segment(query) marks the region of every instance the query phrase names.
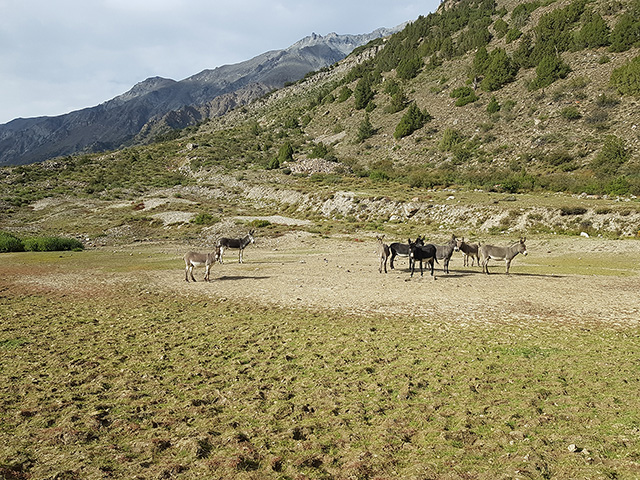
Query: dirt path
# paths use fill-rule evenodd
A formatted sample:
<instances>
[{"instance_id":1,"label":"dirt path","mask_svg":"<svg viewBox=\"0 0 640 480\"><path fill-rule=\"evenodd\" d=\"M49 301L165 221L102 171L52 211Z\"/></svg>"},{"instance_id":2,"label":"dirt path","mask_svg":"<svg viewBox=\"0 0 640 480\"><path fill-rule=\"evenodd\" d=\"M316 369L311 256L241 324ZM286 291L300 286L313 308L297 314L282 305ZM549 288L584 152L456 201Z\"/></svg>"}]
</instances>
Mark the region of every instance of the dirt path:
<instances>
[{"instance_id":1,"label":"dirt path","mask_svg":"<svg viewBox=\"0 0 640 480\"><path fill-rule=\"evenodd\" d=\"M266 305L333 310L361 314L409 315L423 317L427 320L470 324L504 322L542 323L569 322L588 325L601 322L614 326L638 325L640 318L640 280L638 273L640 242L595 240L579 242L574 239L560 239L556 242L544 241L528 242L529 257L518 256L512 263L512 275L504 275L504 264L493 263L491 276L481 275L479 267L462 267L462 254L455 253L450 266L451 274L443 274L441 266L436 268L436 280L431 279L429 275L409 277L407 258L396 260L396 269L386 274L379 274L374 242L370 237L362 240L313 237L305 234L296 234L276 239L262 239L245 250L245 264L238 264L235 250L225 257L225 264L212 267L212 282L186 283L177 260L176 270L149 277L158 287L173 294L207 296L220 302L225 299L244 300ZM635 259L635 265L631 265L633 276L555 274L554 257L567 254L588 258L617 251ZM196 271L196 278L202 278L203 268Z\"/></svg>"}]
</instances>

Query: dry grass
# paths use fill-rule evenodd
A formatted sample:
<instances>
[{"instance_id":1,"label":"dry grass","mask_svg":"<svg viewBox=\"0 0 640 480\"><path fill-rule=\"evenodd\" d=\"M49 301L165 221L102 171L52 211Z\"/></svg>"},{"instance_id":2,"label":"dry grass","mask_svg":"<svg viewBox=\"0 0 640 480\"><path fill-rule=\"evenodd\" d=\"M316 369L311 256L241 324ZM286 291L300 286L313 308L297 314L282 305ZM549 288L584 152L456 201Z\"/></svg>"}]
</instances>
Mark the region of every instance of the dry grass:
<instances>
[{"instance_id":1,"label":"dry grass","mask_svg":"<svg viewBox=\"0 0 640 480\"><path fill-rule=\"evenodd\" d=\"M499 314L481 327L439 317L404 315L357 315L313 309L279 308L221 299L195 290L166 294L143 282L150 271L160 274L169 258L150 251L131 262L130 254L111 254L112 267L103 266L105 251L63 255L13 256L0 278L0 473L6 478L282 478L382 479L389 478L634 478L640 475L640 415L637 328L594 323L587 325L564 324L550 315L546 321L525 324L510 313ZM15 280L34 268L78 278L66 289ZM109 282L109 272L131 272L129 283ZM82 271L90 264L98 266L89 277ZM137 275L135 264L146 265Z\"/></svg>"}]
</instances>

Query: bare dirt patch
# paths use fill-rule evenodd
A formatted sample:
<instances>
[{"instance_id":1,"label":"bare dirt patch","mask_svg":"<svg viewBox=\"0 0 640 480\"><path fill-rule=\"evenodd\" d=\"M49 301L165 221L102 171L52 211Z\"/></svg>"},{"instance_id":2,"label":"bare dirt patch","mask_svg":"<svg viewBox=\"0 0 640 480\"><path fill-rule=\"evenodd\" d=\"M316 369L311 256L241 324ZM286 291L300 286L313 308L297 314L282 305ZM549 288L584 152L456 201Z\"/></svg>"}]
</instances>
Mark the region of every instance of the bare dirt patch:
<instances>
[{"instance_id":1,"label":"bare dirt patch","mask_svg":"<svg viewBox=\"0 0 640 480\"><path fill-rule=\"evenodd\" d=\"M548 242L529 242L529 257L518 256L513 262L511 276L504 275L504 264L493 263L490 276L483 275L478 267L463 268L461 254L455 253L450 266L451 274L444 274L441 267L437 266L434 281L428 274L409 276L407 259L396 260L396 269L386 274L379 274L374 242L370 239L324 239L298 234L297 236L260 242L256 248L249 247L245 252L245 264L239 265L237 261L215 266L212 271L213 282L186 285L178 272L163 275L157 279L160 287L187 294L195 292L217 298L245 299L279 306L348 311L352 313L419 316L458 323L476 323L508 321L532 322L565 321L586 323L597 322L625 325L638 322L640 315L640 298L637 294L638 278L612 275L574 275L558 273L553 261L556 255L572 254L577 258L597 256L600 249L629 251L640 259L639 242L583 242L581 248L571 246L571 241Z\"/></svg>"},{"instance_id":2,"label":"bare dirt patch","mask_svg":"<svg viewBox=\"0 0 640 480\"><path fill-rule=\"evenodd\" d=\"M528 241L529 256L514 258L509 276L504 274L504 264L490 263L492 275L482 275L480 267L463 267L461 253L455 253L451 261L449 274L444 274L441 265L436 265L435 280L427 273L410 276L407 258L396 259L396 268L379 274L375 240L370 237L320 237L304 232L296 232L277 238L260 238L244 251L244 264L238 264L237 251L230 251L222 265L216 263L211 272L212 282L187 283L184 279L183 247L179 246L132 246L130 254L127 247L113 253L129 257L130 271L109 271L98 266L97 270L65 272L63 267L43 271L24 267L14 283L64 294L117 288L131 283L171 295L209 298L214 301L250 302L268 307L302 308L365 315L411 316L463 326L500 322L543 323L568 322L581 324L636 325L640 318L640 297L637 293L640 252L640 242L566 238ZM175 268L142 268L150 255L164 264L175 263ZM613 264L615 256L622 256L629 261ZM201 267L194 272L199 281L204 271ZM13 265L10 273L15 277L17 267ZM575 270L586 272L581 274L565 273Z\"/></svg>"}]
</instances>

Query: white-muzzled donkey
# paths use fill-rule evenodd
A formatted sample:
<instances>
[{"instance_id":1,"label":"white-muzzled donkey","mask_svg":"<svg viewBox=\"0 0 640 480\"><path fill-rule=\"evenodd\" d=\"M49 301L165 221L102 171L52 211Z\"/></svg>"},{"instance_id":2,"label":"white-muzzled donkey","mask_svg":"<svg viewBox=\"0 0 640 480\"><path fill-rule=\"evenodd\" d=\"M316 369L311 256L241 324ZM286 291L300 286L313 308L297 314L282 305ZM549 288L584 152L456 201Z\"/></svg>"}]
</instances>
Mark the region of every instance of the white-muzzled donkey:
<instances>
[{"instance_id":1,"label":"white-muzzled donkey","mask_svg":"<svg viewBox=\"0 0 640 480\"><path fill-rule=\"evenodd\" d=\"M204 281L209 281L210 275L210 270L212 265L217 262L220 254L220 250L217 246L214 253L200 253L192 251L187 252L184 256L185 266L185 279L188 283L190 274L192 281L197 282L193 275L193 268L197 266L205 266L205 270Z\"/></svg>"},{"instance_id":2,"label":"white-muzzled donkey","mask_svg":"<svg viewBox=\"0 0 640 480\"><path fill-rule=\"evenodd\" d=\"M488 261L491 259L506 262L506 274L509 274L510 263L517 254L521 253L526 256L527 254L527 249L525 243L527 237L523 237L517 242L510 246L506 247L487 245L481 245L479 249L479 253L482 263L482 269L483 273L489 274L488 267Z\"/></svg>"},{"instance_id":3,"label":"white-muzzled donkey","mask_svg":"<svg viewBox=\"0 0 640 480\"><path fill-rule=\"evenodd\" d=\"M217 245L220 251L219 259L219 263L223 264L223 258L224 250L230 248L239 249L239 263L243 263L243 251L245 247L252 243L255 243L253 235L255 230L251 229L247 235L242 238L229 238L223 237L218 240Z\"/></svg>"}]
</instances>

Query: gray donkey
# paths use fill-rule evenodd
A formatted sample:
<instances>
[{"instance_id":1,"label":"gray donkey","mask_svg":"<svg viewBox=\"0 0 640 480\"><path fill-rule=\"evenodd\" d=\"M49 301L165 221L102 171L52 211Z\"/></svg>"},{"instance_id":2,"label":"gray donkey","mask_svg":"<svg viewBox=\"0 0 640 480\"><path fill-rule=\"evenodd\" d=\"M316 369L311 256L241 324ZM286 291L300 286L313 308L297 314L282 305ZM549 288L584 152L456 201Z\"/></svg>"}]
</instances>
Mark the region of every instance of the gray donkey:
<instances>
[{"instance_id":1,"label":"gray donkey","mask_svg":"<svg viewBox=\"0 0 640 480\"><path fill-rule=\"evenodd\" d=\"M506 262L506 274L509 274L510 263L517 254L521 253L526 256L527 254L527 249L525 243L527 237L523 237L517 242L510 246L506 247L487 245L481 245L479 249L479 253L482 263L482 269L483 273L489 274L488 267L488 261L491 259Z\"/></svg>"}]
</instances>

